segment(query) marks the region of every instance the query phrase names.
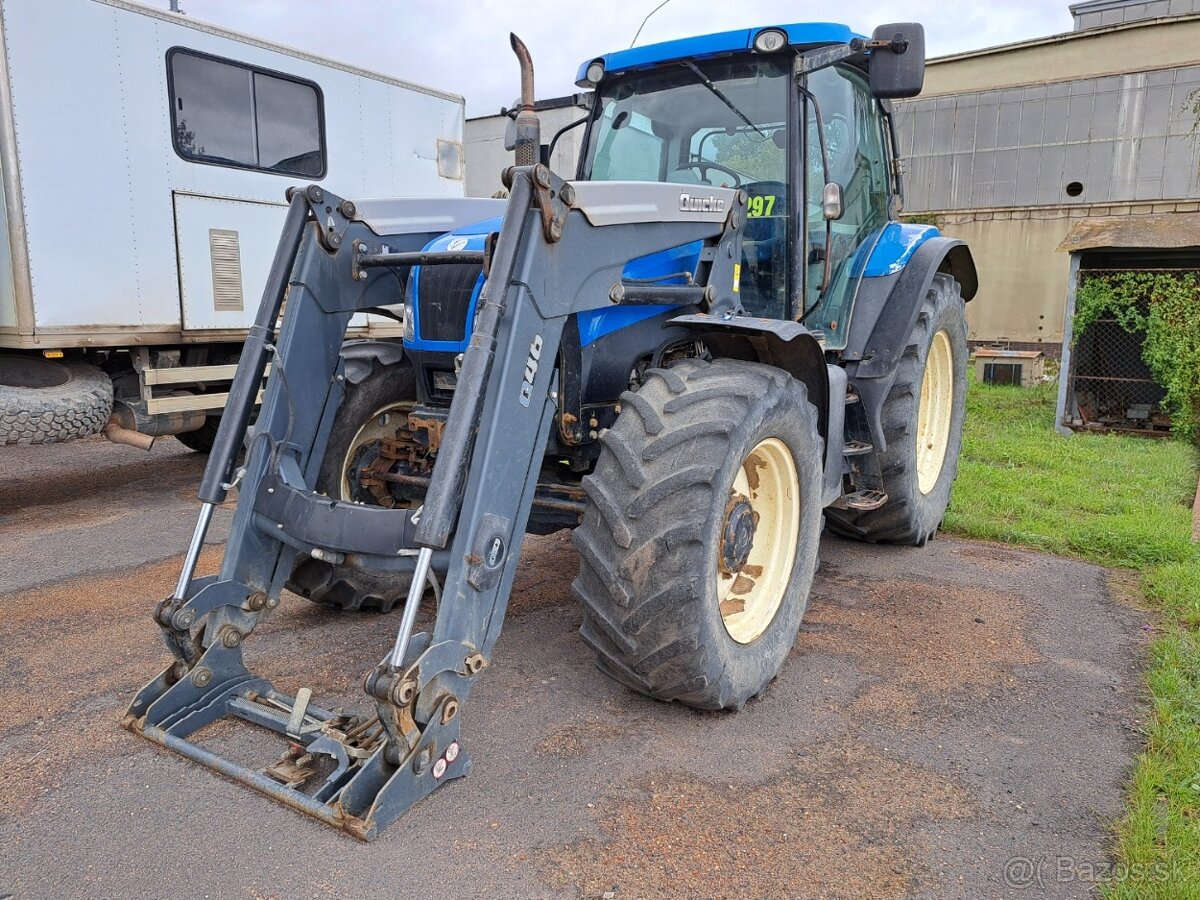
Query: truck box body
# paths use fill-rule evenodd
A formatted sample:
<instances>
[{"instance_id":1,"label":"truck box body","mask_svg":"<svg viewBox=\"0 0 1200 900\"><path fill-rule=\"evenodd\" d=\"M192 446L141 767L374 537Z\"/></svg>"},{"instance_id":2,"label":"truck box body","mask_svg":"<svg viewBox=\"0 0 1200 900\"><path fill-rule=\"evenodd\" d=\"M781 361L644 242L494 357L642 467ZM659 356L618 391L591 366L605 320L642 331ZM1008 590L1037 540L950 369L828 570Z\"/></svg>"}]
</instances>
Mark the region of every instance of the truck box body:
<instances>
[{"instance_id":1,"label":"truck box body","mask_svg":"<svg viewBox=\"0 0 1200 900\"><path fill-rule=\"evenodd\" d=\"M340 196L462 196L463 98L395 80L125 0L0 0L0 162L3 172L0 212L0 349L125 348L239 341L254 317L286 210L285 189L292 184L325 183ZM397 333L396 323L372 318L369 333Z\"/></svg>"}]
</instances>

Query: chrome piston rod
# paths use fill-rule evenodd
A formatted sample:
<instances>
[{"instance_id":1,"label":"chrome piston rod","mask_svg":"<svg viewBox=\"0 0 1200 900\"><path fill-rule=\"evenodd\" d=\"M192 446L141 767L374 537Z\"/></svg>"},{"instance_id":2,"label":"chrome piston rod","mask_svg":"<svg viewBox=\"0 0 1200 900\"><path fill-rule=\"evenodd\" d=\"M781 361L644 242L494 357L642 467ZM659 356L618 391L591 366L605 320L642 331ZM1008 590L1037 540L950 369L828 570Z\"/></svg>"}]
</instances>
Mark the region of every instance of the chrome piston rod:
<instances>
[{"instance_id":1,"label":"chrome piston rod","mask_svg":"<svg viewBox=\"0 0 1200 900\"><path fill-rule=\"evenodd\" d=\"M426 582L428 578L433 554L433 549L426 547L420 547L403 614L401 623L389 661L391 667L398 670L403 664L410 640L420 599L423 595Z\"/></svg>"},{"instance_id":2,"label":"chrome piston rod","mask_svg":"<svg viewBox=\"0 0 1200 900\"><path fill-rule=\"evenodd\" d=\"M200 512L190 543L186 552L181 572L172 599L182 601L185 597L188 586L194 574L209 525L216 505L209 502L203 502Z\"/></svg>"}]
</instances>

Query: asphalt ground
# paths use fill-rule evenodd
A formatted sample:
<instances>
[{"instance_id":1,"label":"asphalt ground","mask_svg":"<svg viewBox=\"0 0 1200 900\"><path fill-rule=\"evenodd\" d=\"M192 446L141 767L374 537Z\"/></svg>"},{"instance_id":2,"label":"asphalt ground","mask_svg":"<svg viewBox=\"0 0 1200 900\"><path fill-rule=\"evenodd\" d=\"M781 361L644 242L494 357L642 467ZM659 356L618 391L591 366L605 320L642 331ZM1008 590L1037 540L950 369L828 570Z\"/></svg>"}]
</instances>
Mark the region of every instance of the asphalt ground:
<instances>
[{"instance_id":1,"label":"asphalt ground","mask_svg":"<svg viewBox=\"0 0 1200 900\"><path fill-rule=\"evenodd\" d=\"M580 615L568 588L578 561L567 534L529 539L498 651L463 712L464 743L474 756L474 774L439 789L371 844L362 844L124 731L118 723L130 697L168 661L150 611L171 590L193 521L202 459L166 438L149 454L100 442L0 450L0 898L515 897L1087 897L1107 864L1108 835L1138 743L1145 623L1099 567L942 536L923 549L876 547L824 536L821 568L796 648L772 688L738 714L702 713L645 699L604 678L577 634ZM322 705L364 706L360 678L391 646L399 615L337 615L291 595L246 645L249 664L287 692L309 685ZM212 536L223 540L231 510L219 510ZM221 549L204 555L201 570L214 571ZM256 764L271 763L281 747L272 745ZM214 743L232 740L216 726Z\"/></svg>"}]
</instances>

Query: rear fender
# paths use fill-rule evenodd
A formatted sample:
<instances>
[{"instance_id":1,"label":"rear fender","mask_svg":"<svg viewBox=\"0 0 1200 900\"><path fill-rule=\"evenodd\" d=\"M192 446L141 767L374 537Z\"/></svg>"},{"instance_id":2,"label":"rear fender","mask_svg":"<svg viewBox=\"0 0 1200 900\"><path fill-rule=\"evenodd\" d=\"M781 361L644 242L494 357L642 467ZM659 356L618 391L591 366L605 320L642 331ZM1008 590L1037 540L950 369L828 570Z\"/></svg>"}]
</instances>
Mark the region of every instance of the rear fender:
<instances>
[{"instance_id":1,"label":"rear fender","mask_svg":"<svg viewBox=\"0 0 1200 900\"><path fill-rule=\"evenodd\" d=\"M926 240L913 250L902 269L893 274L862 279L854 305L847 344L841 355L841 361L862 399L872 434L872 442L880 452L887 448L881 422L882 405L894 382L898 365L907 345L922 304L936 274L940 272L951 274L958 282L965 302L974 297L978 286L977 274L969 248L963 241L944 237L935 237Z\"/></svg>"}]
</instances>

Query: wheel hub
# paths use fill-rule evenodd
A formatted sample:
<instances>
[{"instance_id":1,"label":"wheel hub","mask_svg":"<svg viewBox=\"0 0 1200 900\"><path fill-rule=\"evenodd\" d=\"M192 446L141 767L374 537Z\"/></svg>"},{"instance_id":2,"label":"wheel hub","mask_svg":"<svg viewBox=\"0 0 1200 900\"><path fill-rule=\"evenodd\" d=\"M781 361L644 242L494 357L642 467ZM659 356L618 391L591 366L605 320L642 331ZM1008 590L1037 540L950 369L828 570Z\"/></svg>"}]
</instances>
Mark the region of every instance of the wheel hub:
<instances>
[{"instance_id":1,"label":"wheel hub","mask_svg":"<svg viewBox=\"0 0 1200 900\"><path fill-rule=\"evenodd\" d=\"M748 497L735 493L731 498L726 509L726 518L721 543L721 555L719 563L722 572L729 574L736 573L744 566L752 549L758 518Z\"/></svg>"}]
</instances>

